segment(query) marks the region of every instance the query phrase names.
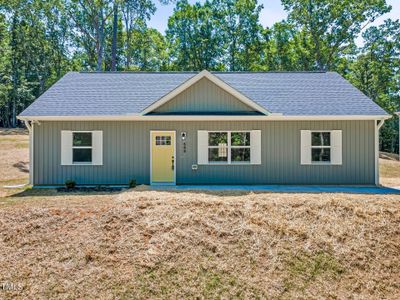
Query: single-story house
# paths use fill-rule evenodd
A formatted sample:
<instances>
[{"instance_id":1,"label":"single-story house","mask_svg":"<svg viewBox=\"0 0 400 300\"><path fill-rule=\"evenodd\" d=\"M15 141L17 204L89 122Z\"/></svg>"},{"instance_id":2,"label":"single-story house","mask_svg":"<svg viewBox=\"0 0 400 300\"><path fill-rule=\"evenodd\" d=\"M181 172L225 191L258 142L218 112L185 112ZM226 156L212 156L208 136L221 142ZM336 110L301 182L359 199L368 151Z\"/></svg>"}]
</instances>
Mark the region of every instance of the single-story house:
<instances>
[{"instance_id":1,"label":"single-story house","mask_svg":"<svg viewBox=\"0 0 400 300\"><path fill-rule=\"evenodd\" d=\"M69 72L18 116L30 130L31 183L35 186L62 185L69 179L81 185L126 185L130 179L136 179L138 184L182 185L187 184L240 184L379 185L378 144L380 128L389 115L370 99L335 72L210 72L205 70L198 72Z\"/></svg>"}]
</instances>

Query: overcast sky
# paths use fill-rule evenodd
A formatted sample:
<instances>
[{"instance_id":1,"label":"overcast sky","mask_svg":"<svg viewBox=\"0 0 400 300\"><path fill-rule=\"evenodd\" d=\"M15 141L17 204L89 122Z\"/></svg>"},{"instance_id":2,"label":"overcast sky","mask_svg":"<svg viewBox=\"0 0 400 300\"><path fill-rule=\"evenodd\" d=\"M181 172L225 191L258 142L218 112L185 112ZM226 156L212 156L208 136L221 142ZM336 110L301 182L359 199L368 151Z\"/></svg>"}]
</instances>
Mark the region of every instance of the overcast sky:
<instances>
[{"instance_id":1,"label":"overcast sky","mask_svg":"<svg viewBox=\"0 0 400 300\"><path fill-rule=\"evenodd\" d=\"M261 11L260 18L260 22L264 27L271 26L276 22L280 21L286 18L287 14L284 10L280 0L259 0L259 3L264 5L264 9ZM158 3L156 12L153 16L149 23L150 27L157 28L160 32L164 32L167 26L168 21L168 17L172 15L175 4L163 5ZM376 25L382 24L384 20L388 18L396 19L400 19L400 0L387 0L387 3L392 6L392 11L389 13L384 15L376 20L373 24ZM363 42L361 37L356 41L359 45ZM191 3L199 2L200 1L190 0L188 1Z\"/></svg>"}]
</instances>

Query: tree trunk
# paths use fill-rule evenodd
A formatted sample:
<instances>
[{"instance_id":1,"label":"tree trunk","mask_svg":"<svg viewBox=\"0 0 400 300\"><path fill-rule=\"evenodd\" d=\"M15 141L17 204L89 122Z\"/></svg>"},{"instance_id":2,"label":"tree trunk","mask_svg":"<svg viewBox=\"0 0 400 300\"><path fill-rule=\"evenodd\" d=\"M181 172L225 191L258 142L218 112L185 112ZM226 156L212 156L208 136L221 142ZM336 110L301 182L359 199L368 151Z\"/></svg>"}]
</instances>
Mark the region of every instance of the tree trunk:
<instances>
[{"instance_id":1,"label":"tree trunk","mask_svg":"<svg viewBox=\"0 0 400 300\"><path fill-rule=\"evenodd\" d=\"M104 40L104 31L105 21L103 15L103 8L100 8L99 13L99 23L100 23L98 31L98 41L99 47L98 45L97 62L97 71L102 71L103 58Z\"/></svg>"},{"instance_id":2,"label":"tree trunk","mask_svg":"<svg viewBox=\"0 0 400 300\"><path fill-rule=\"evenodd\" d=\"M11 117L10 115L6 116L11 119L10 125L14 128L16 127L16 107L17 103L16 103L18 84L18 76L19 78L18 70L17 49L17 21L18 15L16 12L13 18L11 30L11 45L12 59L11 63L12 73L12 80L11 103Z\"/></svg>"},{"instance_id":3,"label":"tree trunk","mask_svg":"<svg viewBox=\"0 0 400 300\"><path fill-rule=\"evenodd\" d=\"M118 20L118 5L116 0L114 1L113 12L113 27L112 46L112 54L111 71L116 71L116 60L117 44L117 40Z\"/></svg>"},{"instance_id":4,"label":"tree trunk","mask_svg":"<svg viewBox=\"0 0 400 300\"><path fill-rule=\"evenodd\" d=\"M127 20L125 25L126 29L126 69L128 70L130 69L131 61L131 55L130 50L131 44L131 29L129 25L129 21Z\"/></svg>"}]
</instances>

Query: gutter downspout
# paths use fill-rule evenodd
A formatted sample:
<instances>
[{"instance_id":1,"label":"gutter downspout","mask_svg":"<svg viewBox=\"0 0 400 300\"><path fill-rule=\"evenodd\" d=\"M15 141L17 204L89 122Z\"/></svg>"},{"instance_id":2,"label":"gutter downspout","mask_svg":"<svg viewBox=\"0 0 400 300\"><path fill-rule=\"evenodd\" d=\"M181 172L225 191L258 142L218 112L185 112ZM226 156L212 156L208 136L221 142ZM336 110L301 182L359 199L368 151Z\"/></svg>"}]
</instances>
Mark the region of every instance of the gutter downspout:
<instances>
[{"instance_id":1,"label":"gutter downspout","mask_svg":"<svg viewBox=\"0 0 400 300\"><path fill-rule=\"evenodd\" d=\"M382 120L376 120L375 123L375 185L378 186L379 186L379 131L380 129L383 125L385 121L385 119L380 119Z\"/></svg>"},{"instance_id":2,"label":"gutter downspout","mask_svg":"<svg viewBox=\"0 0 400 300\"><path fill-rule=\"evenodd\" d=\"M29 132L29 184L32 185L33 185L33 134L34 134L33 130L34 124L28 120L24 120L25 125L27 128Z\"/></svg>"}]
</instances>

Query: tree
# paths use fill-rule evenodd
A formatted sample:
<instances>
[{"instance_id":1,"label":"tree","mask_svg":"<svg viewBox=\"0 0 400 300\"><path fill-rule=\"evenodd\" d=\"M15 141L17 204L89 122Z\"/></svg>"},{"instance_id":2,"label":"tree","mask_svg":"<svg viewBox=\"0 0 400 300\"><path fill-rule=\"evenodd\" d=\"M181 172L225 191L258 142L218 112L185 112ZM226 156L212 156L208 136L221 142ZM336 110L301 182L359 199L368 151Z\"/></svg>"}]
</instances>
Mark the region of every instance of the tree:
<instances>
[{"instance_id":1,"label":"tree","mask_svg":"<svg viewBox=\"0 0 400 300\"><path fill-rule=\"evenodd\" d=\"M168 28L166 32L166 36L170 46L170 53L172 61L173 69L180 70L201 70L205 69L214 70L220 68L220 60L222 52L221 40L216 29L218 25L212 8L212 4L208 0L202 6L199 2L191 6L187 0L183 0L178 2L173 14L168 21Z\"/></svg>"},{"instance_id":2,"label":"tree","mask_svg":"<svg viewBox=\"0 0 400 300\"><path fill-rule=\"evenodd\" d=\"M310 69L325 70L335 69L336 59L341 56L346 49L350 47L354 47L354 41L357 36L364 28L378 17L387 12L392 8L386 5L386 0L342 0L338 1L326 0L281 0L284 7L289 13L288 19L298 30L311 38L313 43L305 45L314 62Z\"/></svg>"},{"instance_id":3,"label":"tree","mask_svg":"<svg viewBox=\"0 0 400 300\"><path fill-rule=\"evenodd\" d=\"M247 70L251 70L256 63L260 60L261 46L261 32L262 28L259 22L259 15L263 6L257 4L257 0L213 0L212 5L215 12L217 23L218 36L222 38L224 53L223 61L230 71Z\"/></svg>"},{"instance_id":4,"label":"tree","mask_svg":"<svg viewBox=\"0 0 400 300\"><path fill-rule=\"evenodd\" d=\"M284 21L273 24L272 28L267 28L262 31L263 41L262 50L262 57L260 61L259 69L269 71L288 71L301 69L299 62L299 58L296 51L296 35L297 33L293 26Z\"/></svg>"},{"instance_id":5,"label":"tree","mask_svg":"<svg viewBox=\"0 0 400 300\"><path fill-rule=\"evenodd\" d=\"M122 11L122 16L125 28L126 42L125 41L126 61L126 69L129 70L131 66L132 48L133 41L132 39L133 31L140 29L146 31L146 21L150 19L151 15L154 14L156 8L153 2L149 0L123 0L121 5Z\"/></svg>"},{"instance_id":6,"label":"tree","mask_svg":"<svg viewBox=\"0 0 400 300\"><path fill-rule=\"evenodd\" d=\"M57 79L64 74L67 64L65 38L66 26L66 20L60 12L61 8L59 0L54 0L45 2L37 0L30 1L14 0L2 6L0 12L3 12L2 21L7 23L8 33L4 35L6 39L2 41L6 55L1 57L8 60L1 65L6 66L2 71L2 80L7 85L2 90L1 110L5 116L1 123L6 126L16 127L17 123L16 116L36 97L42 93Z\"/></svg>"},{"instance_id":7,"label":"tree","mask_svg":"<svg viewBox=\"0 0 400 300\"><path fill-rule=\"evenodd\" d=\"M144 71L160 71L168 69L168 56L167 52L166 43L164 36L154 29L144 28L146 29L138 29L133 32L132 37L134 41L131 46L133 68L137 70Z\"/></svg>"},{"instance_id":8,"label":"tree","mask_svg":"<svg viewBox=\"0 0 400 300\"><path fill-rule=\"evenodd\" d=\"M93 54L90 53L94 47L96 55L96 67L97 71L103 70L103 63L105 43L105 27L107 21L113 12L112 0L71 0L66 3L68 14L73 21L73 24L80 34L76 40L77 46L82 46L87 49L89 59L93 60Z\"/></svg>"},{"instance_id":9,"label":"tree","mask_svg":"<svg viewBox=\"0 0 400 300\"><path fill-rule=\"evenodd\" d=\"M400 68L400 21L385 20L385 23L377 27L375 26L371 27L363 33L364 42L364 46L360 49L360 53L354 62L350 63L350 72L347 76L352 83L373 100L388 112L393 114L395 111L400 110L400 76L399 72ZM381 149L390 152L394 152L398 144L396 140L398 133L398 123L396 117L387 121L381 131L382 142Z\"/></svg>"}]
</instances>

